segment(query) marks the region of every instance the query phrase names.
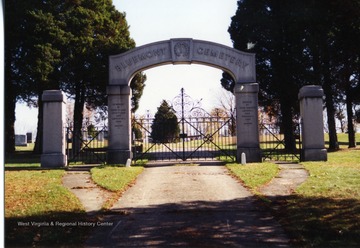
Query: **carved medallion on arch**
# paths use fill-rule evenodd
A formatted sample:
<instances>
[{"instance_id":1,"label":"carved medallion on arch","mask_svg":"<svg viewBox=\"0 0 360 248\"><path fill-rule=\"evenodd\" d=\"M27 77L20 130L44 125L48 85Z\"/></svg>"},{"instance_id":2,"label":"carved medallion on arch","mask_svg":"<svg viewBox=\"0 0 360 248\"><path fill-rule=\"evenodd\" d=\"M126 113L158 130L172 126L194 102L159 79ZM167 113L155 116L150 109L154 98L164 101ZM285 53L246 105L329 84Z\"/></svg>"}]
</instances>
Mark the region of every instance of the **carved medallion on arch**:
<instances>
[{"instance_id":1,"label":"carved medallion on arch","mask_svg":"<svg viewBox=\"0 0 360 248\"><path fill-rule=\"evenodd\" d=\"M172 57L173 62L175 63L179 62L186 63L186 62L191 63L193 50L192 39L171 39L171 43Z\"/></svg>"}]
</instances>

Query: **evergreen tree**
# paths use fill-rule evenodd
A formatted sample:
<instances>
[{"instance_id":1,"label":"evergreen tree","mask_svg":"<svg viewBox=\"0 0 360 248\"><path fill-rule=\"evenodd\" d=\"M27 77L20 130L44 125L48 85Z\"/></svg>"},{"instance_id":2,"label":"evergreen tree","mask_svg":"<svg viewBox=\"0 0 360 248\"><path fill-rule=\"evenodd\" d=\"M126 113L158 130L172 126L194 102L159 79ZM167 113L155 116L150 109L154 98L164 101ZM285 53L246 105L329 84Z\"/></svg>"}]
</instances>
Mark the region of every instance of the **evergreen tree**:
<instances>
[{"instance_id":1,"label":"evergreen tree","mask_svg":"<svg viewBox=\"0 0 360 248\"><path fill-rule=\"evenodd\" d=\"M154 143L168 143L176 141L179 137L180 129L178 124L178 120L173 110L165 100L163 100L156 113L154 119L152 126L151 136Z\"/></svg>"},{"instance_id":2,"label":"evergreen tree","mask_svg":"<svg viewBox=\"0 0 360 248\"><path fill-rule=\"evenodd\" d=\"M62 42L63 38L63 33L60 28L61 23L54 19L53 15L47 12L48 6L40 1L15 1L5 1L5 26L5 101L5 140L6 144L5 148L6 152L13 152L15 147L14 136L15 108L17 101L23 101L32 106L39 106L36 100L37 96L41 96L43 90L50 89L59 89L58 84L52 76L60 61L60 51L54 44ZM42 115L42 109L39 109L39 115Z\"/></svg>"},{"instance_id":3,"label":"evergreen tree","mask_svg":"<svg viewBox=\"0 0 360 248\"><path fill-rule=\"evenodd\" d=\"M279 102L280 104L280 110L277 114L280 121L281 129L285 137L285 147L290 150L295 149L295 139L293 131L293 120L298 112L297 95L300 87L307 82L306 67L308 63L307 58L304 54L305 47L302 41L304 36L304 24L301 20L301 15L302 3L299 1L276 1L266 0L258 1L248 0L238 1L238 8L235 15L228 30L233 41L234 48L245 51L256 53L256 62L257 78L260 83L260 104L276 109ZM224 77L222 83L231 89L231 79Z\"/></svg>"},{"instance_id":4,"label":"evergreen tree","mask_svg":"<svg viewBox=\"0 0 360 248\"><path fill-rule=\"evenodd\" d=\"M132 106L131 110L134 114L135 113L139 106L139 102L141 97L142 96L144 87L145 87L146 75L141 72L135 75L131 81L130 86L132 90L131 104Z\"/></svg>"},{"instance_id":5,"label":"evergreen tree","mask_svg":"<svg viewBox=\"0 0 360 248\"><path fill-rule=\"evenodd\" d=\"M335 117L337 104L346 104L347 108L349 137L350 147L355 143L352 121L354 117L352 108L356 101L354 93L359 86L359 72L360 12L360 2L356 0L316 0L275 1L271 0L240 0L238 4L238 8L228 30L235 48L256 53L257 78L260 85L260 104L275 113L280 120L281 129L285 136L285 142L286 148L291 149L295 147L292 122L299 114L297 95L300 88L308 84L317 84L323 87L325 95L325 103L330 140L329 149L338 149ZM221 82L224 88L232 90L234 82L229 75L224 74Z\"/></svg>"},{"instance_id":6,"label":"evergreen tree","mask_svg":"<svg viewBox=\"0 0 360 248\"><path fill-rule=\"evenodd\" d=\"M80 132L82 127L84 106L94 109L99 107L106 110L106 87L108 83L108 56L124 52L136 46L135 42L130 38L129 29L124 14L117 11L110 0L86 0L64 1L57 0L39 1L14 0L5 2L5 101L6 117L5 121L6 145L8 151L14 151L14 137L15 105L17 101L22 100L33 106L39 107L38 128L35 151L41 153L42 133L42 109L41 96L43 91L47 89L61 89L74 99L75 104L74 117L74 124L75 132ZM141 85L146 79L145 75L139 74L134 77L135 86L131 87L135 93L132 100L137 103L142 91Z\"/></svg>"}]
</instances>

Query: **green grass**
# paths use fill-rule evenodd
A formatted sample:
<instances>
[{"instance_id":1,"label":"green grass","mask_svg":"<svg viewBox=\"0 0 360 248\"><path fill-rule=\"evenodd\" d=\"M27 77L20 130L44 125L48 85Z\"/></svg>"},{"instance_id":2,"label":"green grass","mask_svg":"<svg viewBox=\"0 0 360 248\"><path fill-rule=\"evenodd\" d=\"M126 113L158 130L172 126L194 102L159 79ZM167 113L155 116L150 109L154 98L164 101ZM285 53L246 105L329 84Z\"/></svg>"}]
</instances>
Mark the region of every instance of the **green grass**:
<instances>
[{"instance_id":1,"label":"green grass","mask_svg":"<svg viewBox=\"0 0 360 248\"><path fill-rule=\"evenodd\" d=\"M63 170L44 170L39 171L5 171L5 217L15 217L34 216L44 214L51 212L67 212L82 211L83 209L80 202L72 193L62 186L61 179L64 174Z\"/></svg>"},{"instance_id":2,"label":"green grass","mask_svg":"<svg viewBox=\"0 0 360 248\"><path fill-rule=\"evenodd\" d=\"M142 172L144 168L140 166L127 167L123 166L104 166L100 167L96 167L91 169L91 173L93 181L100 186L115 193L105 202L103 206L103 210L107 210L111 208L111 207L118 199L121 195L135 180L138 175Z\"/></svg>"},{"instance_id":3,"label":"green grass","mask_svg":"<svg viewBox=\"0 0 360 248\"><path fill-rule=\"evenodd\" d=\"M308 162L302 163L309 172L310 176L307 181L296 190L296 195L284 201L283 209L287 212L286 220L282 219L292 233L298 234L297 238L301 244L310 245L316 247L357 247L360 243L360 150L356 149L349 149L336 152L328 153L328 162Z\"/></svg>"},{"instance_id":4,"label":"green grass","mask_svg":"<svg viewBox=\"0 0 360 248\"><path fill-rule=\"evenodd\" d=\"M338 133L337 135L339 146L340 148L344 149L348 148L348 134L346 133ZM355 139L358 147L359 145L360 147L360 133L356 133L355 135ZM324 136L325 140L325 147L328 147L329 140L329 136L326 132Z\"/></svg>"},{"instance_id":5,"label":"green grass","mask_svg":"<svg viewBox=\"0 0 360 248\"><path fill-rule=\"evenodd\" d=\"M337 198L354 198L360 200L360 150L350 150L328 153L328 162L304 162L302 163L310 173L309 179L297 189L297 193L306 195L307 196L317 196Z\"/></svg>"},{"instance_id":6,"label":"green grass","mask_svg":"<svg viewBox=\"0 0 360 248\"><path fill-rule=\"evenodd\" d=\"M60 246L60 244L71 244L78 247L82 243L90 229L86 228L51 226L47 226L37 227L32 224L36 222L41 223L62 222L85 221L90 219L85 213L80 201L68 190L62 186L61 179L64 174L64 170L18 170L16 171L5 171L5 195L4 199L5 203L5 242L6 246L26 247L37 246L42 246L46 247L53 246ZM20 226L19 222L29 223L29 226Z\"/></svg>"},{"instance_id":7,"label":"green grass","mask_svg":"<svg viewBox=\"0 0 360 248\"><path fill-rule=\"evenodd\" d=\"M279 170L277 165L273 163L265 162L263 163L250 163L245 165L237 164L230 164L226 165L229 170L236 176L242 180L246 186L250 188L254 193L258 193L258 188L263 185L270 181L272 178L276 176Z\"/></svg>"},{"instance_id":8,"label":"green grass","mask_svg":"<svg viewBox=\"0 0 360 248\"><path fill-rule=\"evenodd\" d=\"M328 162L306 162L302 163L309 172L310 176L296 191L296 193L290 196L280 198L275 202L268 201L270 208L276 203L277 208L271 208L273 212L279 221L287 230L293 241L292 245L296 247L357 247L360 243L360 149L346 149L336 152L328 153ZM264 164L251 164L244 166L233 164L228 165L228 168L242 180L252 191L256 193L259 187L269 181L270 175L274 176L274 172L269 171L267 176L265 167L271 167L270 165L260 166Z\"/></svg>"},{"instance_id":9,"label":"green grass","mask_svg":"<svg viewBox=\"0 0 360 248\"><path fill-rule=\"evenodd\" d=\"M110 191L114 191L114 192L122 190L134 181L137 176L143 171L143 167L132 167L118 166L120 167L114 166L104 166L102 167L96 167L91 169L92 178L96 184Z\"/></svg>"}]
</instances>

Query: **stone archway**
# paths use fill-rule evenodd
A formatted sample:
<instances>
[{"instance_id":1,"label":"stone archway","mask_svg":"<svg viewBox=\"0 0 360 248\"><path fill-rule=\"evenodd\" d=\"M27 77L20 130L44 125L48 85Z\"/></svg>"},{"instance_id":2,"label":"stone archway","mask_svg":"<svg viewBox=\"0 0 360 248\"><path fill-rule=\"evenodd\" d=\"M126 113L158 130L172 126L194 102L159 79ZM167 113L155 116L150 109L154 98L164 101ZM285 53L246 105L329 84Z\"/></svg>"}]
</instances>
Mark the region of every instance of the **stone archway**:
<instances>
[{"instance_id":1,"label":"stone archway","mask_svg":"<svg viewBox=\"0 0 360 248\"><path fill-rule=\"evenodd\" d=\"M259 86L256 82L255 61L255 54L247 53L219 44L207 41L196 40L188 38L177 38L148 44L131 50L122 54L110 56L109 61L109 85L107 89L108 99L109 129L108 164L123 163L132 157L131 148L131 121L130 104L131 92L129 84L132 77L138 72L155 67L168 64L199 64L217 68L225 71L231 74L236 83L234 91L236 100L237 118L236 122L237 128L237 158L240 159L242 153L246 153L246 160L249 162L256 162L261 161L261 152L259 146L258 117L258 96Z\"/></svg>"}]
</instances>

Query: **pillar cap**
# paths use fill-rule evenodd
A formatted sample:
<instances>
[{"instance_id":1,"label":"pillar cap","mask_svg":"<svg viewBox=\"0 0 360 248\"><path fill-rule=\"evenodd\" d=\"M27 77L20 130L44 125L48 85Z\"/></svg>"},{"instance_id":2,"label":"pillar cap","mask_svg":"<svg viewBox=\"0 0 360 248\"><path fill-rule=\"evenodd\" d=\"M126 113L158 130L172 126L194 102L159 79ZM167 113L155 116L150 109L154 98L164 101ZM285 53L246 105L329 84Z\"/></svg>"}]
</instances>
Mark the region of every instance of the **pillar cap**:
<instances>
[{"instance_id":1,"label":"pillar cap","mask_svg":"<svg viewBox=\"0 0 360 248\"><path fill-rule=\"evenodd\" d=\"M42 101L45 102L65 102L65 98L66 100L64 93L60 90L45 90L42 95Z\"/></svg>"},{"instance_id":2,"label":"pillar cap","mask_svg":"<svg viewBox=\"0 0 360 248\"><path fill-rule=\"evenodd\" d=\"M318 85L306 85L308 86L303 86L300 90L298 95L298 99L300 100L304 98L321 98L325 95L324 94L322 87Z\"/></svg>"}]
</instances>

